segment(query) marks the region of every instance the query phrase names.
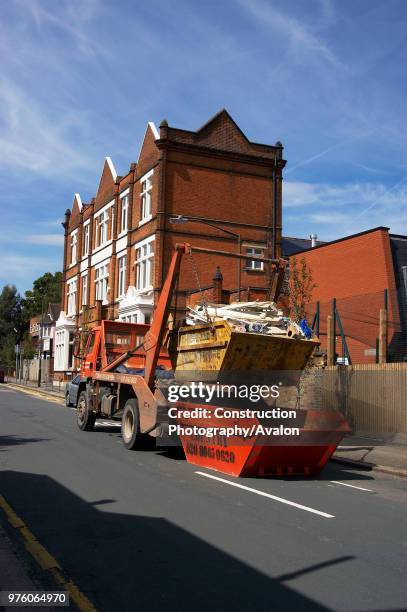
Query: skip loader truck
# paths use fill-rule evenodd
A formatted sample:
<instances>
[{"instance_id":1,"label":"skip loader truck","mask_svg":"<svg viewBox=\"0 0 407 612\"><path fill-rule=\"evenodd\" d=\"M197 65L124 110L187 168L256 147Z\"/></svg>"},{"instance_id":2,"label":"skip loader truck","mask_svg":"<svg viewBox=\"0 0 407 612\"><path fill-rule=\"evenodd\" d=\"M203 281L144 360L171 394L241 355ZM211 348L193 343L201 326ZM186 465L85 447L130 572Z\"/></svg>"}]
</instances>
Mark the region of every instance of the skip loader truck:
<instances>
[{"instance_id":1,"label":"skip loader truck","mask_svg":"<svg viewBox=\"0 0 407 612\"><path fill-rule=\"evenodd\" d=\"M162 438L168 432L169 412L180 414L176 421L181 431L179 436L188 462L236 476L264 476L290 474L312 475L318 473L324 466L349 428L341 413L335 410L297 410L294 421L299 434L295 439L285 435L276 438L255 433L262 421L261 411L251 410L250 415L235 419L229 403L204 404L203 418L192 418L202 403L180 401L170 402L165 390L173 380L195 381L198 373L208 375L212 384L222 387L222 372L235 372L242 379L254 369L261 369L266 376L273 371L303 370L319 341L294 329L292 323L279 316L274 302L265 303L260 324L253 324L253 304L259 309L259 303L247 303L233 309L233 315L213 316L198 314L201 319L181 328L168 330L168 318L183 256L192 256L192 252L215 253L224 256L246 258L242 255L177 243L155 310L151 326L106 320L90 330L81 359L81 378L77 406L77 423L80 431L92 430L97 418L121 420L121 434L125 448L131 450L144 447L149 438ZM260 258L274 266L272 297L276 301L283 281L285 261ZM211 431L223 431L222 427L235 433L229 436L212 435ZM248 437L238 431L253 432Z\"/></svg>"}]
</instances>

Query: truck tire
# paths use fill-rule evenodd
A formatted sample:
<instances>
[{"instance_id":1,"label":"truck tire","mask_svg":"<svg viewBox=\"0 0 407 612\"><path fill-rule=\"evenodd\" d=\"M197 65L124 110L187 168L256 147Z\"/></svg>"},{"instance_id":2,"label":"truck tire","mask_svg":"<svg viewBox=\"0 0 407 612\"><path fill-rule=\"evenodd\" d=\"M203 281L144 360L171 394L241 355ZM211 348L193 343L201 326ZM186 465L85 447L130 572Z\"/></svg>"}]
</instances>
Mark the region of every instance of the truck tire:
<instances>
[{"instance_id":1,"label":"truck tire","mask_svg":"<svg viewBox=\"0 0 407 612\"><path fill-rule=\"evenodd\" d=\"M140 423L138 405L136 399L130 399L125 403L121 424L121 429L123 444L127 450L134 450L137 448L143 448L145 436L140 433Z\"/></svg>"},{"instance_id":2,"label":"truck tire","mask_svg":"<svg viewBox=\"0 0 407 612\"><path fill-rule=\"evenodd\" d=\"M86 391L82 391L79 396L77 404L77 423L80 430L85 431L89 431L93 429L96 419L96 415L89 410Z\"/></svg>"}]
</instances>

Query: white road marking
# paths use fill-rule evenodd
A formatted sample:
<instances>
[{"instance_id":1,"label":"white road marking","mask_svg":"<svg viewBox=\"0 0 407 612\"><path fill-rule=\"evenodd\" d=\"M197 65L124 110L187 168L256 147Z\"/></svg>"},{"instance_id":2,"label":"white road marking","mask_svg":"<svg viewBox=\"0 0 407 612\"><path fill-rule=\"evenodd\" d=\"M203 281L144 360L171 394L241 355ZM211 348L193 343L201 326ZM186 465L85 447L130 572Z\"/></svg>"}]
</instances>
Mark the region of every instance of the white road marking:
<instances>
[{"instance_id":1,"label":"white road marking","mask_svg":"<svg viewBox=\"0 0 407 612\"><path fill-rule=\"evenodd\" d=\"M338 481L331 481L332 483L337 484L364 491L370 492L374 492L374 491L369 489L345 483Z\"/></svg>"},{"instance_id":2,"label":"white road marking","mask_svg":"<svg viewBox=\"0 0 407 612\"><path fill-rule=\"evenodd\" d=\"M282 503L311 513L316 514L325 518L334 518L336 515L329 514L304 505L293 502L283 498L272 495L263 491L259 490L224 479L204 472L196 471L195 473L202 476L242 489L246 491L254 493L264 497L269 498Z\"/></svg>"}]
</instances>

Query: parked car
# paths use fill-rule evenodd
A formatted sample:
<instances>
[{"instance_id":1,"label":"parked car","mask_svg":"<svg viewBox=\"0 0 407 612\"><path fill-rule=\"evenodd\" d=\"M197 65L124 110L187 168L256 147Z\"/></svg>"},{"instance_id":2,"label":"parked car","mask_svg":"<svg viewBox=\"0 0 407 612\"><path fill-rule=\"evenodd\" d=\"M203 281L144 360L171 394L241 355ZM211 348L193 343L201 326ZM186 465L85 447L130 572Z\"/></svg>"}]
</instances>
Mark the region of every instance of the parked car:
<instances>
[{"instance_id":1,"label":"parked car","mask_svg":"<svg viewBox=\"0 0 407 612\"><path fill-rule=\"evenodd\" d=\"M79 385L81 381L81 377L82 376L78 375L72 379L69 383L67 383L66 389L65 400L68 407L72 406L76 407L77 405Z\"/></svg>"}]
</instances>

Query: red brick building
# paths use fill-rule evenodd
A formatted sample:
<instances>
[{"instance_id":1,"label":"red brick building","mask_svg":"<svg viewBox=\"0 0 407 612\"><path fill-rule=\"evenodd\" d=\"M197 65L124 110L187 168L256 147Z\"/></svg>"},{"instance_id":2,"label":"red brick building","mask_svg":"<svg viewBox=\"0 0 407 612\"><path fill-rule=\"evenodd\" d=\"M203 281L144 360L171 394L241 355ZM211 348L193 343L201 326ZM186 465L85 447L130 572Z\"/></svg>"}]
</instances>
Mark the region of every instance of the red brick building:
<instances>
[{"instance_id":1,"label":"red brick building","mask_svg":"<svg viewBox=\"0 0 407 612\"><path fill-rule=\"evenodd\" d=\"M407 237L390 234L387 227L380 227L317 246L294 255L299 259L304 257L311 272L316 286L313 291L312 302L308 308L308 317L311 322L316 310L316 302L320 301L320 325L322 346L326 348L326 316L332 312L332 299L336 298L338 311L343 327L352 363L367 363L376 361L379 330L379 312L385 305L385 289L387 294L389 328L388 333L388 351L390 360L405 360L407 356L406 334L407 330L406 306L407 302ZM344 353L338 326L337 325L337 351L339 358Z\"/></svg>"},{"instance_id":2,"label":"red brick building","mask_svg":"<svg viewBox=\"0 0 407 612\"><path fill-rule=\"evenodd\" d=\"M170 261L175 243L185 241L201 247L238 252L238 247L248 258L242 261L240 269L240 288L245 296L264 297L271 282L271 266L251 260L250 255L276 257L281 256L282 193L283 147L279 141L274 146L250 142L227 112L222 110L196 132L168 126L163 120L158 132L153 123L148 124L137 162L132 163L126 176L118 176L110 158L106 158L97 193L88 203L82 203L80 195L76 193L72 207L65 214L64 283L62 310L55 334L55 370L62 372L72 369L72 344L75 330L85 325L94 325L103 318L140 322L149 322ZM238 287L237 260L210 254L194 256L201 286L211 286L217 265L221 267L224 288L236 296ZM191 261L186 257L182 267L177 299L181 311L188 293L196 289L197 281ZM169 220L179 216L187 218L188 222L177 226Z\"/></svg>"}]
</instances>

